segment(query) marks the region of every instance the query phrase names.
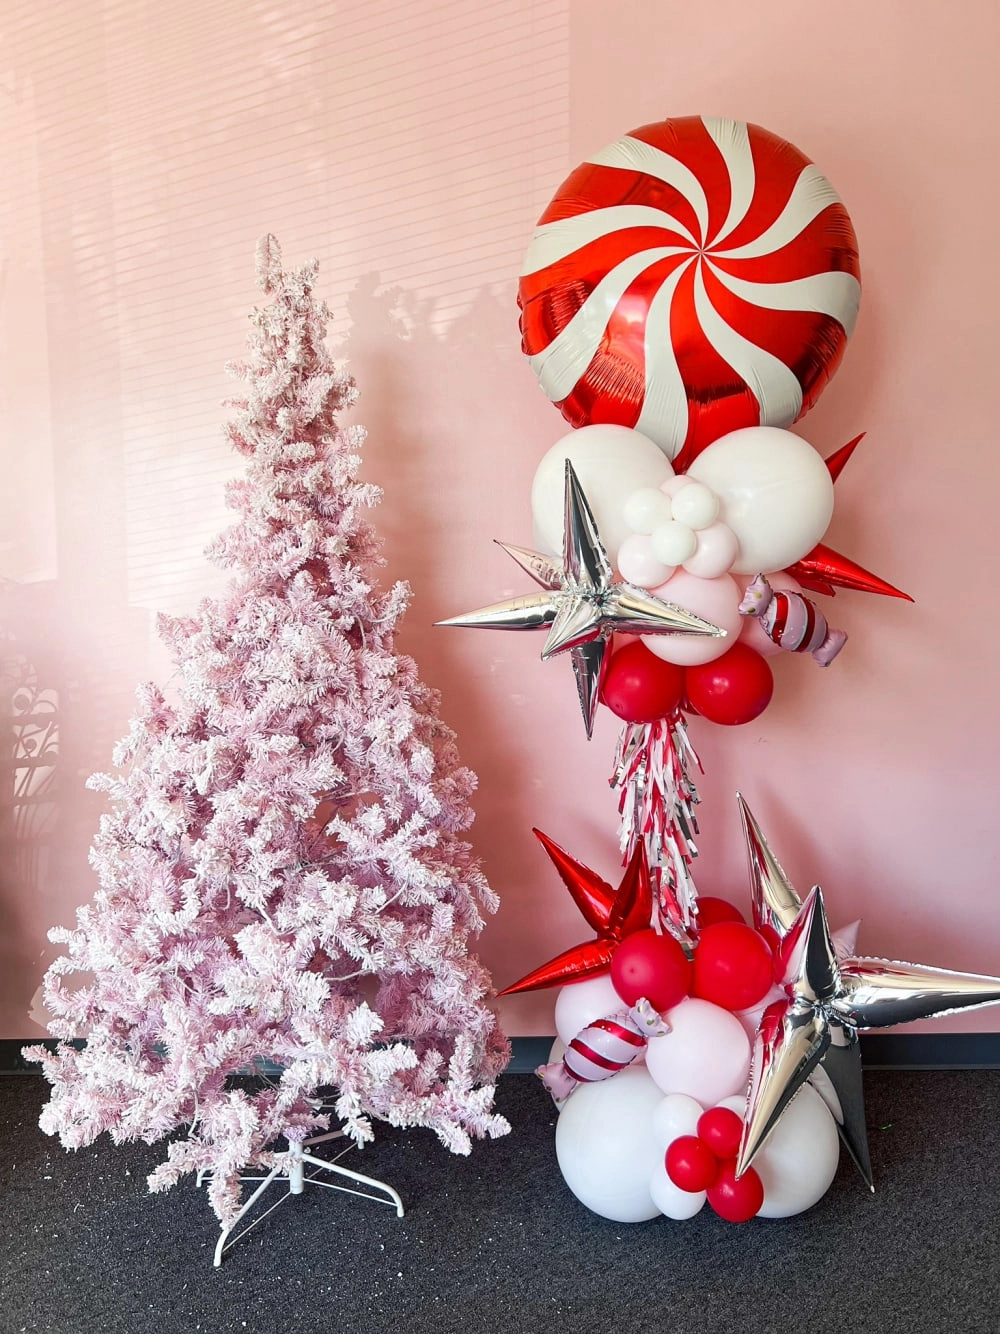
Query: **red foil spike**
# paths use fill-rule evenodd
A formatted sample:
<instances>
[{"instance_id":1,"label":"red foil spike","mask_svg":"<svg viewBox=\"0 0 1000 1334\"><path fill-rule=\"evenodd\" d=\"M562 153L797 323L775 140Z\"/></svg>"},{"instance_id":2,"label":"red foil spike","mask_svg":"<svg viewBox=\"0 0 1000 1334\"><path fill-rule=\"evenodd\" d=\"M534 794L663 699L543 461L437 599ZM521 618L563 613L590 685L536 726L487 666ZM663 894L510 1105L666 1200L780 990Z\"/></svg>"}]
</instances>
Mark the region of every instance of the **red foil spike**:
<instances>
[{"instance_id":1,"label":"red foil spike","mask_svg":"<svg viewBox=\"0 0 1000 1334\"><path fill-rule=\"evenodd\" d=\"M611 885L590 869L569 854L539 829L533 828L533 832L544 848L585 920L596 932L601 933L608 929L610 913L615 899L615 892Z\"/></svg>"},{"instance_id":2,"label":"red foil spike","mask_svg":"<svg viewBox=\"0 0 1000 1334\"><path fill-rule=\"evenodd\" d=\"M498 993L500 996L579 981L607 969L617 946L626 935L651 927L653 906L652 883L644 846L636 849L617 889L613 891L591 870L571 857L537 829L533 830L551 857L572 896L588 922L597 931L597 938L570 948ZM598 891L600 885L611 897L608 903Z\"/></svg>"},{"instance_id":3,"label":"red foil spike","mask_svg":"<svg viewBox=\"0 0 1000 1334\"><path fill-rule=\"evenodd\" d=\"M867 432L862 432L827 458L825 461L832 480L836 482L847 463L850 459L858 445L865 436Z\"/></svg>"},{"instance_id":4,"label":"red foil spike","mask_svg":"<svg viewBox=\"0 0 1000 1334\"><path fill-rule=\"evenodd\" d=\"M633 852L620 885L608 923L608 934L617 941L637 930L649 929L652 919L653 903L652 884L644 842L640 841Z\"/></svg>"},{"instance_id":5,"label":"red foil spike","mask_svg":"<svg viewBox=\"0 0 1000 1334\"><path fill-rule=\"evenodd\" d=\"M818 543L805 557L787 568L786 572L811 591L827 591L817 586L817 582L832 586L881 594L913 602L913 598L823 543Z\"/></svg>"},{"instance_id":6,"label":"red foil spike","mask_svg":"<svg viewBox=\"0 0 1000 1334\"><path fill-rule=\"evenodd\" d=\"M595 975L609 968L612 956L618 942L608 939L598 939L574 946L529 973L519 980L496 994L502 996L576 982Z\"/></svg>"}]
</instances>

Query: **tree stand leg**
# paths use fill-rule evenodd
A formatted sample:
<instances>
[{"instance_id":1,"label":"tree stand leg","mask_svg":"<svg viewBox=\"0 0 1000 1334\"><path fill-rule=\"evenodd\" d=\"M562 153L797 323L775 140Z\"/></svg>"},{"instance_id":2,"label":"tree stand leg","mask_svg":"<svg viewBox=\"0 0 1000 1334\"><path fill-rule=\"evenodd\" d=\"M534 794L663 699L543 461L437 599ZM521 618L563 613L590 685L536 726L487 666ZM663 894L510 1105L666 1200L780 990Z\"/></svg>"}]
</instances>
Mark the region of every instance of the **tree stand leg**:
<instances>
[{"instance_id":1,"label":"tree stand leg","mask_svg":"<svg viewBox=\"0 0 1000 1334\"><path fill-rule=\"evenodd\" d=\"M338 1130L299 1142L290 1142L288 1151L266 1177L242 1177L241 1181L259 1181L257 1188L244 1203L230 1225L222 1228L214 1253L214 1267L220 1267L226 1250L244 1236L291 1195L301 1195L308 1184L344 1192L395 1207L397 1217L404 1217L404 1208L399 1194L387 1184L311 1154L307 1150L320 1143L343 1137L344 1131ZM288 1192L238 1234L232 1237L234 1231L272 1184L287 1175ZM361 1190L319 1178L318 1172L331 1173L368 1188ZM207 1173L198 1172L198 1185L202 1185ZM306 1176L306 1164L318 1171ZM372 1190L382 1191L386 1196L371 1194Z\"/></svg>"}]
</instances>

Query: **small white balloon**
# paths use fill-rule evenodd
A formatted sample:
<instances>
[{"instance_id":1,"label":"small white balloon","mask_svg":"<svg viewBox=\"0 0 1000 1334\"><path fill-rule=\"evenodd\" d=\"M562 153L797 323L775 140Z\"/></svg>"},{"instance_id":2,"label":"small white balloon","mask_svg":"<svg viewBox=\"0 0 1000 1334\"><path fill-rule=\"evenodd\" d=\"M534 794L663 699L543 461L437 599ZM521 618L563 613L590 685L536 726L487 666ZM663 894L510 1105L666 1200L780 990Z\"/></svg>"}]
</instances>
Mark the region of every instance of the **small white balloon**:
<instances>
[{"instance_id":1,"label":"small white balloon","mask_svg":"<svg viewBox=\"0 0 1000 1334\"><path fill-rule=\"evenodd\" d=\"M718 497L705 484L692 480L689 485L680 490L672 501L672 517L696 530L703 529L714 523L719 514L720 504Z\"/></svg>"},{"instance_id":2,"label":"small white balloon","mask_svg":"<svg viewBox=\"0 0 1000 1334\"><path fill-rule=\"evenodd\" d=\"M650 1074L665 1093L684 1093L708 1107L746 1087L749 1072L751 1049L749 1039L738 1019L727 1010L698 998L687 998L667 1012L665 1017L671 1026L671 1033L650 1039L646 1052L646 1065Z\"/></svg>"},{"instance_id":3,"label":"small white balloon","mask_svg":"<svg viewBox=\"0 0 1000 1334\"><path fill-rule=\"evenodd\" d=\"M656 527L672 519L671 502L668 496L659 488L643 487L632 493L627 499L623 508L623 519L633 533L648 535L652 533Z\"/></svg>"},{"instance_id":4,"label":"small white balloon","mask_svg":"<svg viewBox=\"0 0 1000 1334\"><path fill-rule=\"evenodd\" d=\"M665 1216L678 1221L682 1221L695 1216L703 1207L707 1199L706 1191L692 1192L684 1191L672 1182L666 1171L665 1164L661 1163L656 1169L651 1177L649 1189L653 1201Z\"/></svg>"},{"instance_id":5,"label":"small white balloon","mask_svg":"<svg viewBox=\"0 0 1000 1334\"><path fill-rule=\"evenodd\" d=\"M733 530L719 521L698 531L696 551L682 565L691 574L703 579L712 579L729 572L739 553L739 544Z\"/></svg>"},{"instance_id":6,"label":"small white balloon","mask_svg":"<svg viewBox=\"0 0 1000 1334\"><path fill-rule=\"evenodd\" d=\"M637 490L648 487L656 488L672 474L672 468L661 450L646 437L623 426L599 424L579 428L556 442L540 460L532 485L531 502L536 542L547 552L558 555L562 552L564 523L565 462L570 459L593 513L601 538L610 560L614 563L620 546L631 531L623 517L624 502Z\"/></svg>"},{"instance_id":7,"label":"small white balloon","mask_svg":"<svg viewBox=\"0 0 1000 1334\"><path fill-rule=\"evenodd\" d=\"M651 538L654 554L663 564L674 566L682 564L692 556L697 548L697 537L692 527L673 520L661 524L653 531Z\"/></svg>"},{"instance_id":8,"label":"small white balloon","mask_svg":"<svg viewBox=\"0 0 1000 1334\"><path fill-rule=\"evenodd\" d=\"M792 433L773 427L751 427L729 433L713 442L692 461L687 475L709 487L721 501L720 517L736 534L741 551L732 569L742 574L767 573L785 568L802 558L821 540L832 518L834 503L833 481L823 459L808 443Z\"/></svg>"},{"instance_id":9,"label":"small white balloon","mask_svg":"<svg viewBox=\"0 0 1000 1334\"><path fill-rule=\"evenodd\" d=\"M565 1104L557 1123L555 1141L557 1160L567 1186L580 1202L597 1214L617 1222L640 1222L656 1217L660 1212L650 1193L650 1179L664 1157L652 1132L652 1111L663 1095L643 1067L628 1067L607 1080L579 1086Z\"/></svg>"},{"instance_id":10,"label":"small white balloon","mask_svg":"<svg viewBox=\"0 0 1000 1334\"><path fill-rule=\"evenodd\" d=\"M622 1012L628 1008L615 990L608 974L602 974L563 986L558 992L555 1003L555 1025L558 1036L566 1046L586 1027L598 1019Z\"/></svg>"},{"instance_id":11,"label":"small white balloon","mask_svg":"<svg viewBox=\"0 0 1000 1334\"><path fill-rule=\"evenodd\" d=\"M653 1132L659 1145L664 1152L673 1140L683 1135L694 1135L704 1108L697 1100L685 1094L673 1093L665 1096L653 1111Z\"/></svg>"},{"instance_id":12,"label":"small white balloon","mask_svg":"<svg viewBox=\"0 0 1000 1334\"><path fill-rule=\"evenodd\" d=\"M644 589L652 589L670 578L676 567L663 564L655 555L651 538L640 533L634 533L624 540L618 550L617 566L622 579Z\"/></svg>"}]
</instances>

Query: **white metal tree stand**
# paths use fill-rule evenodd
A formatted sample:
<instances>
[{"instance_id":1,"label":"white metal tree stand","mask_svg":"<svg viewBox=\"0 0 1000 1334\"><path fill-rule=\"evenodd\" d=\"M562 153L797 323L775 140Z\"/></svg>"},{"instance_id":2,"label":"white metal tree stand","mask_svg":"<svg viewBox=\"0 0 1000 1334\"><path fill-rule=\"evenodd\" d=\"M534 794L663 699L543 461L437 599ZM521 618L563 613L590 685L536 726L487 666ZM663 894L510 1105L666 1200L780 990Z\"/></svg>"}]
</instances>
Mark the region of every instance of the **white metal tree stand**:
<instances>
[{"instance_id":1,"label":"white metal tree stand","mask_svg":"<svg viewBox=\"0 0 1000 1334\"><path fill-rule=\"evenodd\" d=\"M398 1218L404 1216L403 1204L398 1193L389 1185L344 1167L337 1161L314 1156L308 1150L321 1143L345 1137L341 1129L298 1142L290 1142L288 1151L281 1155L281 1161L265 1176L244 1176L240 1180L259 1183L257 1189L248 1197L231 1223L222 1228L214 1253L214 1266L220 1268L225 1251L241 1239L291 1196L302 1194L307 1184L340 1191L394 1207ZM288 1191L236 1235L231 1235L272 1184L285 1175L288 1181ZM360 1190L321 1178L321 1173L332 1173L371 1189ZM200 1171L197 1178L199 1187L211 1173ZM306 1165L313 1166L317 1170L306 1176ZM371 1190L383 1191L388 1198L370 1193Z\"/></svg>"}]
</instances>

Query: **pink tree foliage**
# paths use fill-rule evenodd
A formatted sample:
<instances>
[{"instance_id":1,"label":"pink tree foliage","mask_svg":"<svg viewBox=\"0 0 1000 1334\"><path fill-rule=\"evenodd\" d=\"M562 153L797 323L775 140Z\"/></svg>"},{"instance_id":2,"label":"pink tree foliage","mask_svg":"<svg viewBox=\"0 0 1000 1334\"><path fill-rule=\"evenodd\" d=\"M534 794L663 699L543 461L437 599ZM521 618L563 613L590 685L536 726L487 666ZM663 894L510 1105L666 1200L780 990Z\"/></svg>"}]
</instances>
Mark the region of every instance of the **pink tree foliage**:
<instances>
[{"instance_id":1,"label":"pink tree foliage","mask_svg":"<svg viewBox=\"0 0 1000 1334\"><path fill-rule=\"evenodd\" d=\"M402 1127L428 1126L452 1152L469 1153L471 1136L500 1135L510 1128L493 1109L493 1082L509 1053L489 1002L490 978L468 946L497 902L462 834L472 821L473 773L460 766L453 734L439 718L437 693L421 683L413 659L394 652L394 635L410 594L402 582L382 593L372 580L381 547L364 513L382 494L357 478L363 429L336 424L357 393L323 346L328 308L313 296L316 265L285 274L276 241L267 236L258 247L258 282L273 301L253 314L249 360L231 369L250 386L227 430L250 467L226 492L239 520L208 548L211 559L235 572L223 598L204 601L194 617L159 619L180 679L174 703L154 684L142 685L130 731L114 753L117 772L90 780L112 799L91 851L101 887L72 928L49 933L67 951L47 971L44 992L55 1038L87 1037L85 1047L29 1048L53 1086L40 1125L72 1149L107 1131L116 1142L174 1137L149 1186L159 1191L200 1167L212 1171L211 1204L224 1223L236 1213L241 1168L273 1166L278 1138L298 1139L329 1126L320 1091L333 1089L335 1117L358 1144L373 1138L372 1116ZM258 1085L232 1079L239 1071L278 1066L282 1073Z\"/></svg>"}]
</instances>

